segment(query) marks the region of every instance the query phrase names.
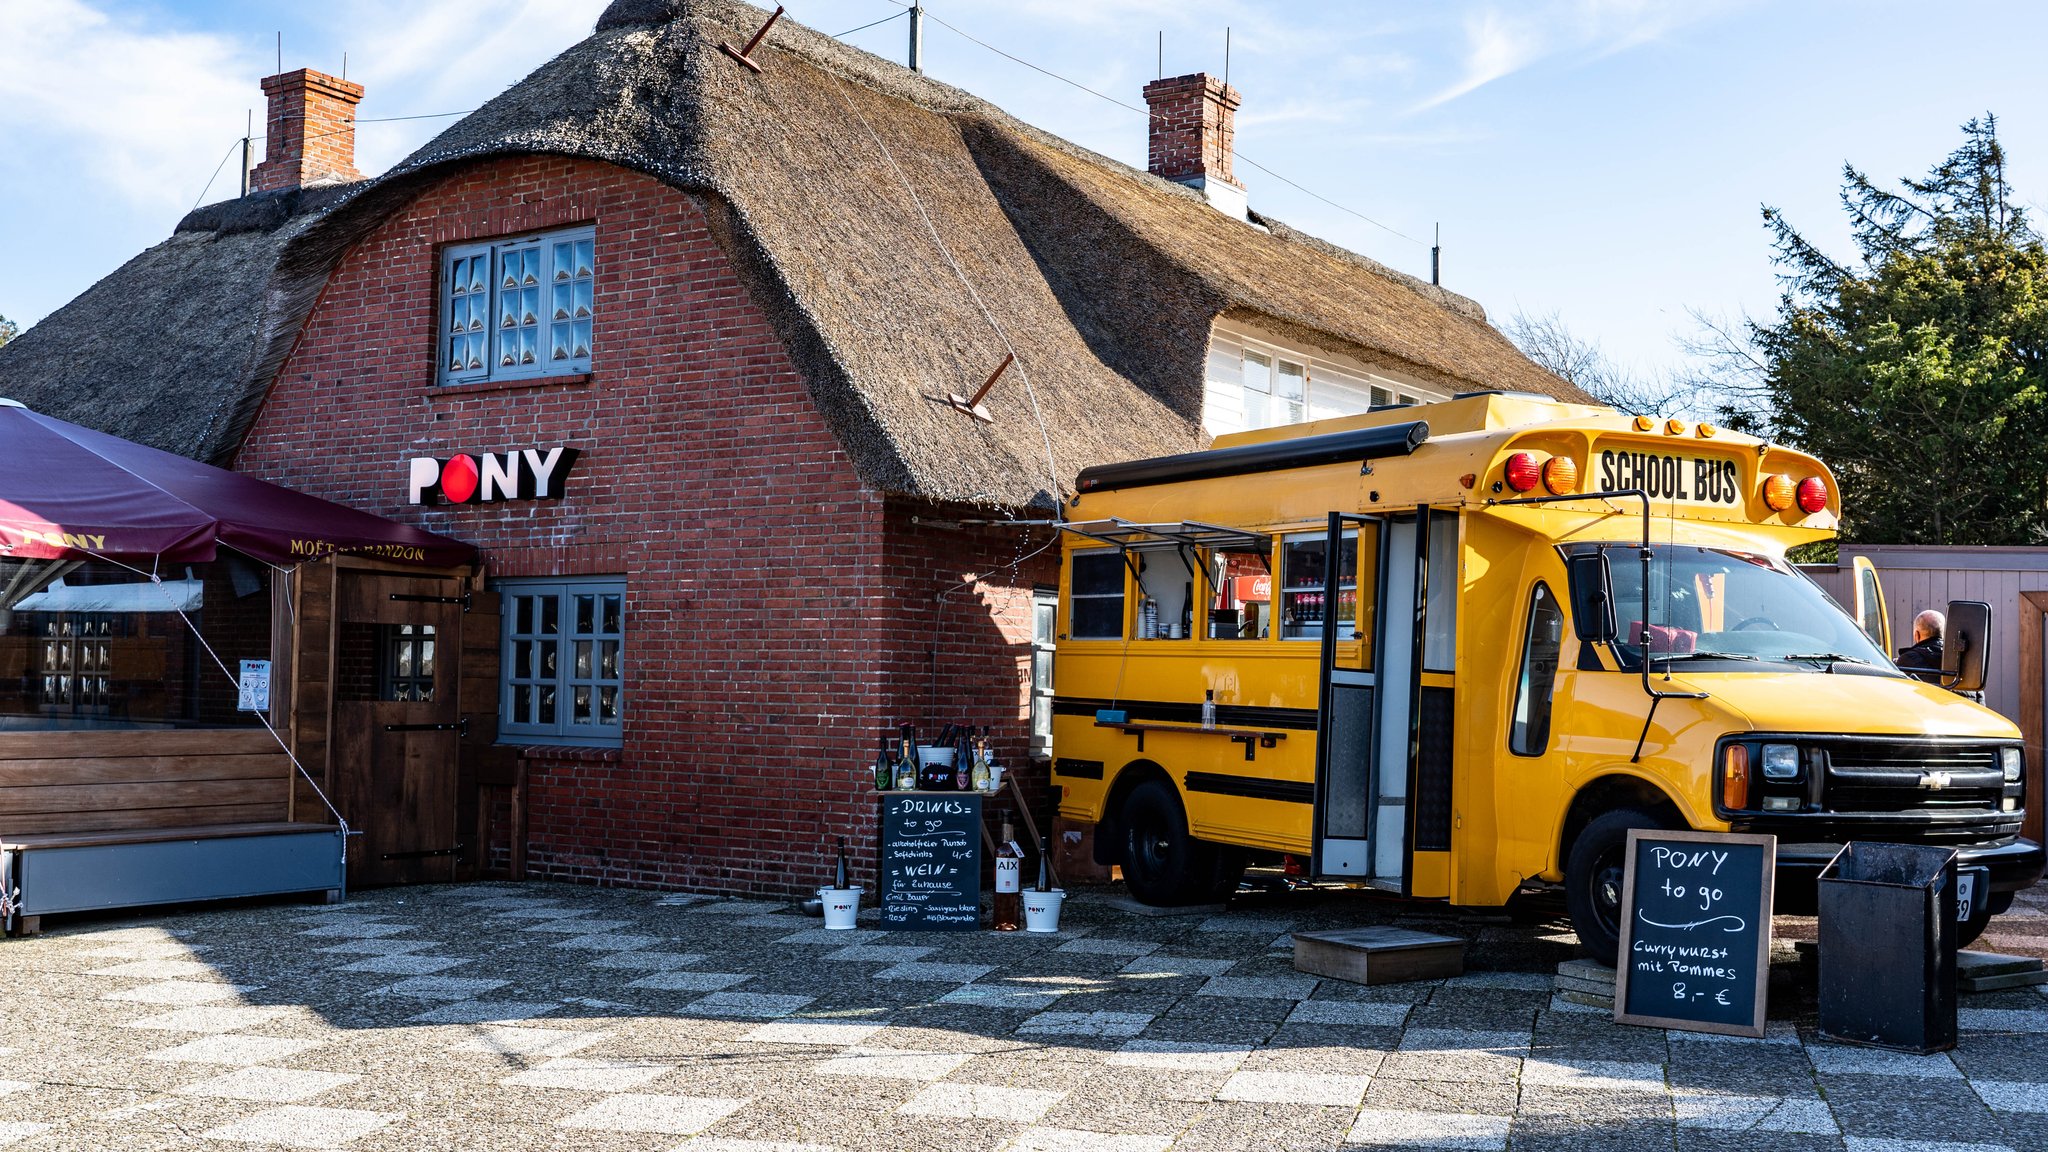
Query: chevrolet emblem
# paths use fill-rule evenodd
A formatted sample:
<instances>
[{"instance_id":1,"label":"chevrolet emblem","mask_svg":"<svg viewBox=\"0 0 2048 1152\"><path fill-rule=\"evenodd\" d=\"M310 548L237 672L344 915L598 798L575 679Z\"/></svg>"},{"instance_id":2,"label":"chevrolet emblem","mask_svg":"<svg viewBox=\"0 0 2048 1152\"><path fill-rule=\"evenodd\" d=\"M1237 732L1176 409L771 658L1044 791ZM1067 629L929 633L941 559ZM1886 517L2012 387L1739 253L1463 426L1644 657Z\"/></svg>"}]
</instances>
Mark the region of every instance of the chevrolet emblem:
<instances>
[{"instance_id":1,"label":"chevrolet emblem","mask_svg":"<svg viewBox=\"0 0 2048 1152\"><path fill-rule=\"evenodd\" d=\"M1919 788L1931 791L1937 791L1945 789L1951 786L1953 782L1953 776L1947 772L1938 771L1921 773L1918 784Z\"/></svg>"}]
</instances>

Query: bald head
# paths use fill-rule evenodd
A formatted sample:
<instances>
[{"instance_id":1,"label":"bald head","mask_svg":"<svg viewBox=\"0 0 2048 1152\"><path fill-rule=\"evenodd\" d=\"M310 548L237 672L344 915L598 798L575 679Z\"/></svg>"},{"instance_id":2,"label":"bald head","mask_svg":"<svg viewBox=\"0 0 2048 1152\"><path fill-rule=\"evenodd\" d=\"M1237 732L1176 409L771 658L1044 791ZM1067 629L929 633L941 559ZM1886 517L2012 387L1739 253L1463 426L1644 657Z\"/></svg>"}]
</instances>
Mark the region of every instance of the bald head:
<instances>
[{"instance_id":1,"label":"bald head","mask_svg":"<svg viewBox=\"0 0 2048 1152\"><path fill-rule=\"evenodd\" d=\"M1913 621L1914 642L1918 643L1928 639L1941 637L1945 629L1945 616L1941 613L1931 609L1920 612Z\"/></svg>"}]
</instances>

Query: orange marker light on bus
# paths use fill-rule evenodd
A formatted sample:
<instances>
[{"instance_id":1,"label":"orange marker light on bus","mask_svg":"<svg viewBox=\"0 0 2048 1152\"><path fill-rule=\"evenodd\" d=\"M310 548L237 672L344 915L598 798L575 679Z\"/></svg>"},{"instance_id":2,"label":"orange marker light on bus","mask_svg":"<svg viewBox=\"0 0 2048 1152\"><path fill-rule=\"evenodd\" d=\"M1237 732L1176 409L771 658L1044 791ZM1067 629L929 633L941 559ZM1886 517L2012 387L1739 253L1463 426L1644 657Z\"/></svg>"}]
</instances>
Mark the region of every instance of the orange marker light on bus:
<instances>
[{"instance_id":1,"label":"orange marker light on bus","mask_svg":"<svg viewBox=\"0 0 2048 1152\"><path fill-rule=\"evenodd\" d=\"M1825 483L1818 477L1808 477L1797 485L1797 503L1802 510L1808 513L1817 513L1825 510L1828 505L1828 495Z\"/></svg>"},{"instance_id":2,"label":"orange marker light on bus","mask_svg":"<svg viewBox=\"0 0 2048 1152\"><path fill-rule=\"evenodd\" d=\"M1685 434L1688 427L1685 421L1677 418L1671 418L1666 422L1665 431L1668 435L1676 436Z\"/></svg>"},{"instance_id":3,"label":"orange marker light on bus","mask_svg":"<svg viewBox=\"0 0 2048 1152\"><path fill-rule=\"evenodd\" d=\"M1783 474L1774 474L1766 477L1763 487L1763 495L1766 506L1775 511L1783 511L1790 508L1795 500L1795 487L1790 477Z\"/></svg>"},{"instance_id":4,"label":"orange marker light on bus","mask_svg":"<svg viewBox=\"0 0 2048 1152\"><path fill-rule=\"evenodd\" d=\"M1578 484L1578 471L1575 461L1566 456L1554 456L1544 463L1541 470L1543 483L1547 490L1555 495L1565 495L1576 491Z\"/></svg>"},{"instance_id":5,"label":"orange marker light on bus","mask_svg":"<svg viewBox=\"0 0 2048 1152\"><path fill-rule=\"evenodd\" d=\"M1741 810L1748 806L1750 785L1749 762L1747 747L1739 743L1725 746L1722 767L1721 793L1722 807L1728 810Z\"/></svg>"},{"instance_id":6,"label":"orange marker light on bus","mask_svg":"<svg viewBox=\"0 0 2048 1152\"><path fill-rule=\"evenodd\" d=\"M1652 430L1655 426L1655 420L1647 415L1637 415L1633 421L1633 426L1636 431L1645 432Z\"/></svg>"},{"instance_id":7,"label":"orange marker light on bus","mask_svg":"<svg viewBox=\"0 0 2048 1152\"><path fill-rule=\"evenodd\" d=\"M1504 470L1504 477L1508 486L1516 492L1526 492L1531 490L1539 483L1540 471L1535 455L1527 452L1518 452L1508 456Z\"/></svg>"}]
</instances>

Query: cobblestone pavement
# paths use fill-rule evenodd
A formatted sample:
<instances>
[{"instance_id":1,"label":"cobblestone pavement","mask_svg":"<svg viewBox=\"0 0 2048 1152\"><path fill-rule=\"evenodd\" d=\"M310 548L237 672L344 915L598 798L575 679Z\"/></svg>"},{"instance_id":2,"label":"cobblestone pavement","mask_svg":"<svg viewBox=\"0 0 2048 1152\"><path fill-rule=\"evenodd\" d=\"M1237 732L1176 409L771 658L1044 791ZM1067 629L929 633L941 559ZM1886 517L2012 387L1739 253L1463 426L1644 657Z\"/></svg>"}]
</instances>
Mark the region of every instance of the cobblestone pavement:
<instances>
[{"instance_id":1,"label":"cobblestone pavement","mask_svg":"<svg viewBox=\"0 0 2048 1152\"><path fill-rule=\"evenodd\" d=\"M1097 894L1075 898L1062 935L829 932L780 903L718 901L547 884L482 884L366 892L335 908L277 905L52 924L44 936L0 941L6 967L0 1141L13 1148L298 1147L364 1149L996 1149L1091 1152L1375 1146L1475 1149L1845 1149L1849 1152L2020 1152L2048 1147L2048 1000L2032 988L1965 998L1959 1049L1926 1058L1822 1043L1813 1036L1811 983L1787 948L1775 968L1771 1034L1756 1042L1614 1025L1601 1013L1552 1000L1549 973L1571 950L1569 934L1478 919L1435 921L1474 938L1469 975L1446 981L1368 988L1294 973L1286 934L1397 916L1352 894L1295 894L1241 901L1224 914L1153 918L1116 910ZM2048 918L2031 895L1993 926L1992 945L2024 951L2048 942Z\"/></svg>"}]
</instances>

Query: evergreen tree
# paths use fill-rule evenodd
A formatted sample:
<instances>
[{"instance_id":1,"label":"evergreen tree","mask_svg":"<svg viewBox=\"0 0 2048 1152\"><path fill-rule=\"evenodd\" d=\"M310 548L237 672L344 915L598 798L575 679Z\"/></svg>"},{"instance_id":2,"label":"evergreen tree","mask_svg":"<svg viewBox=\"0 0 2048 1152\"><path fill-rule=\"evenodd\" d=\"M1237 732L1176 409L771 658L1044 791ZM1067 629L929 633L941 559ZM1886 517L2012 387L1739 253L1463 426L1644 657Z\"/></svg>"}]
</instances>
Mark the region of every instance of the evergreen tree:
<instances>
[{"instance_id":1,"label":"evergreen tree","mask_svg":"<svg viewBox=\"0 0 2048 1152\"><path fill-rule=\"evenodd\" d=\"M1988 115L1963 125L1964 144L1921 180L1902 180L1899 192L1881 188L1847 164L1841 200L1852 224L1857 260L1841 264L1813 245L1773 207L1763 211L1785 287L1775 320L1747 324L1749 402L1726 412L1727 421L1812 452L1832 467L1844 488L1844 535L1863 542L1946 544L2035 544L2048 542L2048 250L2010 193L1995 118Z\"/></svg>"}]
</instances>

